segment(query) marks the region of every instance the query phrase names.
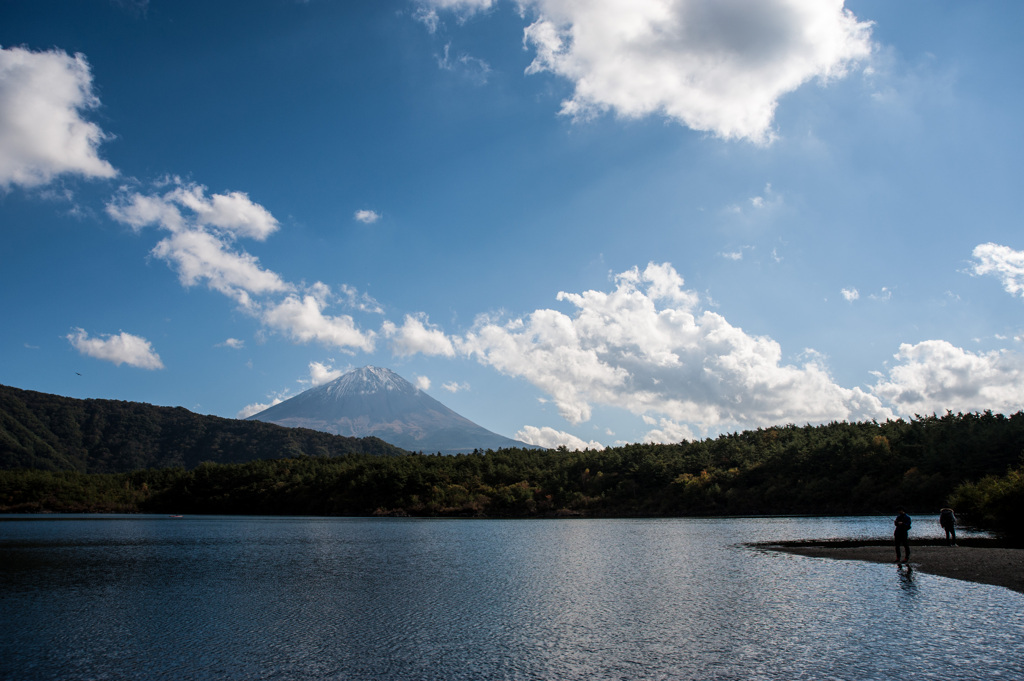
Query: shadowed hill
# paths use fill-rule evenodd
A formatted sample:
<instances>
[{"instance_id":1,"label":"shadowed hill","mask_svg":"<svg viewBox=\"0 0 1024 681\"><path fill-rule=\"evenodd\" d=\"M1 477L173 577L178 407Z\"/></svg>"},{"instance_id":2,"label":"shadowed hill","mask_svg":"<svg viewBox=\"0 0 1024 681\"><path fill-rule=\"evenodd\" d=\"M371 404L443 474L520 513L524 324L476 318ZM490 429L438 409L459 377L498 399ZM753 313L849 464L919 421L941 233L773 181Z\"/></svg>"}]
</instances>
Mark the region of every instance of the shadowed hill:
<instances>
[{"instance_id":1,"label":"shadowed hill","mask_svg":"<svg viewBox=\"0 0 1024 681\"><path fill-rule=\"evenodd\" d=\"M205 461L221 463L241 463L255 460L303 456L337 457L349 454L400 455L406 452L377 438L352 438L301 428L287 428L269 423L231 419L196 414L180 407L161 407L142 403L95 399L81 400L0 385L0 469L24 468L52 470L73 470L90 473L112 473L153 468L183 467L190 469Z\"/></svg>"}]
</instances>

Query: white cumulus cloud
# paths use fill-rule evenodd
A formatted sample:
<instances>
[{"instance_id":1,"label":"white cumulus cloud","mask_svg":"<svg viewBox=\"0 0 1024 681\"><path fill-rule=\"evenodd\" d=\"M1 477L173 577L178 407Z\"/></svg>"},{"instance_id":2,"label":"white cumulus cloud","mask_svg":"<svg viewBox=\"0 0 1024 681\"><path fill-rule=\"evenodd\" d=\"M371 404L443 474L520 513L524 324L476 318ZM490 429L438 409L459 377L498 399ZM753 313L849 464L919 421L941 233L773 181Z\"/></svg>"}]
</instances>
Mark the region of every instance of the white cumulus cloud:
<instances>
[{"instance_id":1,"label":"white cumulus cloud","mask_svg":"<svg viewBox=\"0 0 1024 681\"><path fill-rule=\"evenodd\" d=\"M323 363L314 361L309 363L310 381L312 388L335 380L343 375L343 370L335 369L331 366Z\"/></svg>"},{"instance_id":2,"label":"white cumulus cloud","mask_svg":"<svg viewBox=\"0 0 1024 681\"><path fill-rule=\"evenodd\" d=\"M856 301L860 296L859 291L855 288L843 288L841 290L841 294L846 301L851 302Z\"/></svg>"},{"instance_id":3,"label":"white cumulus cloud","mask_svg":"<svg viewBox=\"0 0 1024 681\"><path fill-rule=\"evenodd\" d=\"M942 413L947 410L962 412L990 410L1003 413L1014 413L1024 408L1024 355L1006 350L1001 350L984 353L972 353L943 340L930 340L915 344L902 344L895 356L897 364L889 369L888 376L880 376L873 393L891 402L901 415Z\"/></svg>"},{"instance_id":4,"label":"white cumulus cloud","mask_svg":"<svg viewBox=\"0 0 1024 681\"><path fill-rule=\"evenodd\" d=\"M596 441L588 442L574 435L545 426L539 427L527 425L515 433L514 439L525 443L553 449L563 446L570 450L581 451L586 449L601 450L605 449L604 445Z\"/></svg>"},{"instance_id":5,"label":"white cumulus cloud","mask_svg":"<svg viewBox=\"0 0 1024 681\"><path fill-rule=\"evenodd\" d=\"M268 326L302 343L317 342L323 345L340 349L347 352L354 350L372 351L375 344L375 332L361 330L350 315L340 315L334 316L323 313L327 303L326 298L314 289L302 295L290 294L282 301L265 305L262 310L259 318Z\"/></svg>"},{"instance_id":6,"label":"white cumulus cloud","mask_svg":"<svg viewBox=\"0 0 1024 681\"><path fill-rule=\"evenodd\" d=\"M205 195L206 188L200 185L191 184L178 187L165 196L165 200L171 201L188 208L194 212L199 223L225 231L236 237L246 237L262 241L279 228L279 223L264 207L251 201L246 193L237 191L224 194L214 194L208 199Z\"/></svg>"},{"instance_id":7,"label":"white cumulus cloud","mask_svg":"<svg viewBox=\"0 0 1024 681\"><path fill-rule=\"evenodd\" d=\"M504 321L483 318L455 344L460 351L505 374L526 379L551 397L564 419L576 424L590 419L594 403L624 408L635 414L663 419L662 436L673 439L685 432L683 424L694 424L702 433L789 422L801 423L886 418L892 414L876 397L858 388L847 389L835 384L819 357L810 352L800 365L783 363L780 345L769 337L749 335L717 313L699 309L697 294L684 289L682 279L670 265L649 264L643 272L635 268L617 276L612 292L559 293L558 298L575 306L573 315L550 309L537 310L521 318Z\"/></svg>"},{"instance_id":8,"label":"white cumulus cloud","mask_svg":"<svg viewBox=\"0 0 1024 681\"><path fill-rule=\"evenodd\" d=\"M91 178L110 178L118 173L109 163L98 156L98 146L109 137L100 127L82 117L83 112L100 106L92 90L92 75L84 55L71 56L60 50L37 52L16 48L0 48L0 189L12 186L33 187L45 184L60 174L76 174Z\"/></svg>"},{"instance_id":9,"label":"white cumulus cloud","mask_svg":"<svg viewBox=\"0 0 1024 681\"><path fill-rule=\"evenodd\" d=\"M208 232L200 229L190 229L177 232L157 243L151 253L176 267L182 285L189 287L205 281L208 287L236 300L243 305L249 305L250 295L289 290L289 286L275 273L261 267L256 257L244 252L231 251L223 240Z\"/></svg>"},{"instance_id":10,"label":"white cumulus cloud","mask_svg":"<svg viewBox=\"0 0 1024 681\"><path fill-rule=\"evenodd\" d=\"M437 355L451 357L456 354L451 340L445 335L443 331L429 323L425 316L406 315L403 323L400 327L390 321L386 321L382 326L382 334L391 339L392 351L396 354L403 357L419 353L426 355Z\"/></svg>"},{"instance_id":11,"label":"white cumulus cloud","mask_svg":"<svg viewBox=\"0 0 1024 681\"><path fill-rule=\"evenodd\" d=\"M248 313L258 318L267 326L298 342L316 342L346 351L374 349L375 332L361 330L350 315L330 315L324 311L336 300L362 311L382 312L379 303L348 286L341 286L340 295L333 294L327 285L317 282L303 291L274 272L263 267L257 257L236 246L237 239L246 238L262 241L279 229L279 223L267 209L252 201L243 191L208 195L205 187L171 178L168 192L146 194L123 189L105 208L112 218L137 230L153 225L170 233L152 249L152 254L166 261L178 274L180 282L187 287L202 283L234 300Z\"/></svg>"},{"instance_id":12,"label":"white cumulus cloud","mask_svg":"<svg viewBox=\"0 0 1024 681\"><path fill-rule=\"evenodd\" d=\"M973 266L973 274L978 275L992 275L1000 279L1005 291L1011 295L1024 297L1024 252L1014 250L1006 246L990 243L977 245L973 251L973 255L976 260Z\"/></svg>"},{"instance_id":13,"label":"white cumulus cloud","mask_svg":"<svg viewBox=\"0 0 1024 681\"><path fill-rule=\"evenodd\" d=\"M74 348L84 355L111 362L118 366L122 364L145 369L163 369L164 366L159 356L153 349L149 341L141 337L123 332L116 334L106 334L101 337L91 337L84 329L78 328L66 337Z\"/></svg>"},{"instance_id":14,"label":"white cumulus cloud","mask_svg":"<svg viewBox=\"0 0 1024 681\"><path fill-rule=\"evenodd\" d=\"M171 234L155 245L152 253L174 267L182 284L187 287L202 283L246 306L251 305L251 296L289 291L293 288L275 273L261 267L256 256L234 248L235 240L242 237L263 240L278 229L278 223L266 209L254 203L244 193L214 194L207 199L204 186L174 182L175 187L161 195L122 191L105 208L112 218L137 230L154 224Z\"/></svg>"},{"instance_id":15,"label":"white cumulus cloud","mask_svg":"<svg viewBox=\"0 0 1024 681\"><path fill-rule=\"evenodd\" d=\"M424 376L417 376L415 379L415 385L420 391L425 391L429 390L431 385L431 381L428 377Z\"/></svg>"},{"instance_id":16,"label":"white cumulus cloud","mask_svg":"<svg viewBox=\"0 0 1024 681\"><path fill-rule=\"evenodd\" d=\"M574 93L562 103L561 113L580 119L605 111L631 118L660 114L698 131L707 131L726 139L747 139L760 143L770 140L773 116L780 97L813 79L826 80L843 76L851 66L871 56L870 23L860 21L843 6L843 0L647 0L632 2L617 0L521 0L520 6L532 9L537 19L524 30L524 45L535 49L535 58L526 73L550 72L572 82ZM453 3L438 2L433 4L440 9Z\"/></svg>"}]
</instances>

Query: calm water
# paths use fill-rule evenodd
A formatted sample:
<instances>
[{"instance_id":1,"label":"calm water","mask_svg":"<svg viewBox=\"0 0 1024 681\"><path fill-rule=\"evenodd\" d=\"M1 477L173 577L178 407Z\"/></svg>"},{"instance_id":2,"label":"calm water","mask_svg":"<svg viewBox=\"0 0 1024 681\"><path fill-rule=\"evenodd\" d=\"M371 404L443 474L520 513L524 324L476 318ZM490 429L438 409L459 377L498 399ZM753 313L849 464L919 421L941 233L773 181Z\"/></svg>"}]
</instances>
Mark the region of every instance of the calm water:
<instances>
[{"instance_id":1,"label":"calm water","mask_svg":"<svg viewBox=\"0 0 1024 681\"><path fill-rule=\"evenodd\" d=\"M744 542L809 538L887 536L889 518L485 521L440 520L200 517L93 517L0 521L0 679L19 679L583 679L1021 679L1024 675L1024 596L998 587L969 584L881 565L791 556L743 548ZM921 518L914 524L917 537L932 531Z\"/></svg>"}]
</instances>

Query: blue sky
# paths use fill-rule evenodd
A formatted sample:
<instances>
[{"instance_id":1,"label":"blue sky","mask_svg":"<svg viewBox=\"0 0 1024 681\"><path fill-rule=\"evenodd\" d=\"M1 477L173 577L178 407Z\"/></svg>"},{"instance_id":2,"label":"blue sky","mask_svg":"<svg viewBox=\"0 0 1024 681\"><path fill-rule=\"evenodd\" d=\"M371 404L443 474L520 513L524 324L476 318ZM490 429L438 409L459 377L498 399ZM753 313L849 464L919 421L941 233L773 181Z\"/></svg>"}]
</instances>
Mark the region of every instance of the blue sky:
<instances>
[{"instance_id":1,"label":"blue sky","mask_svg":"<svg viewBox=\"0 0 1024 681\"><path fill-rule=\"evenodd\" d=\"M12 0L0 11L0 384L75 397L132 400L230 417L246 415L361 365L388 366L484 428L538 444L576 447L697 438L754 427L980 410L1013 413L1024 407L1024 240L1022 236L1024 4L1003 2L764 0L651 0L646 3L477 0L170 2Z\"/></svg>"}]
</instances>

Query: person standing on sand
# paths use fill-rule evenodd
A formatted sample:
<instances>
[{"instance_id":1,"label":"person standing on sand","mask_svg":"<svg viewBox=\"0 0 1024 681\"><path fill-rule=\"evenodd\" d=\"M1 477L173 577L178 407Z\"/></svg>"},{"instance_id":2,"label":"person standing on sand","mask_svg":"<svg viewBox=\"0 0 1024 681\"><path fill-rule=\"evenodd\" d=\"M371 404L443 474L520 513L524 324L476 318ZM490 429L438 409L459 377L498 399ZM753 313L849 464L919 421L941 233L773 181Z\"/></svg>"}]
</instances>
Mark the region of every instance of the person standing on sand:
<instances>
[{"instance_id":1,"label":"person standing on sand","mask_svg":"<svg viewBox=\"0 0 1024 681\"><path fill-rule=\"evenodd\" d=\"M901 508L894 522L895 527L894 536L894 541L896 552L897 564L904 562L909 563L910 550L908 534L911 527L911 518L906 514L904 509ZM900 546L904 547L905 555L905 559L901 560Z\"/></svg>"},{"instance_id":2,"label":"person standing on sand","mask_svg":"<svg viewBox=\"0 0 1024 681\"><path fill-rule=\"evenodd\" d=\"M940 526L944 529L946 537L947 545L954 546L956 545L955 527L956 519L954 512L951 508L944 508L940 510L939 519Z\"/></svg>"}]
</instances>

